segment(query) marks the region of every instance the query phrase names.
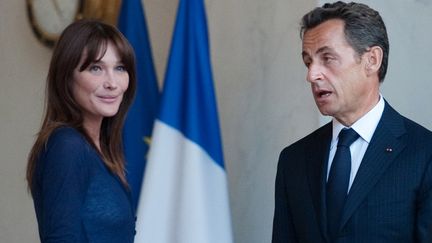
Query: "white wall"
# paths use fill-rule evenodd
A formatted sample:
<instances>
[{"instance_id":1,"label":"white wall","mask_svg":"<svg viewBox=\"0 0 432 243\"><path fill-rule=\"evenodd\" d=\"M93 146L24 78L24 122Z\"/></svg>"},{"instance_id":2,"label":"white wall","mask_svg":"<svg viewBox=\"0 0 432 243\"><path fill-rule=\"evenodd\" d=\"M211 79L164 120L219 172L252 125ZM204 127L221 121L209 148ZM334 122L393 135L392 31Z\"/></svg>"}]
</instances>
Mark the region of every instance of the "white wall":
<instances>
[{"instance_id":1,"label":"white wall","mask_svg":"<svg viewBox=\"0 0 432 243\"><path fill-rule=\"evenodd\" d=\"M209 4L208 10L211 33L213 61L216 85L218 93L226 161L229 177L235 239L237 243L262 242L270 242L274 200L273 199L274 178L278 156L281 149L304 135L317 126L314 104L309 93L309 89L304 81L304 71L300 56L301 48L297 24L301 13L315 5L310 1L293 1L277 0L269 2L265 1L226 1L217 0Z\"/></svg>"},{"instance_id":2,"label":"white wall","mask_svg":"<svg viewBox=\"0 0 432 243\"><path fill-rule=\"evenodd\" d=\"M290 1L282 0L262 1L240 0L215 0L207 2L214 75L218 97L225 156L229 178L235 242L242 243L257 243L270 242L274 203L273 196L274 181L277 160L281 149L311 131L317 124L314 105L304 78L304 68L300 57L301 49L297 22L303 12L315 5L312 1Z\"/></svg>"},{"instance_id":3,"label":"white wall","mask_svg":"<svg viewBox=\"0 0 432 243\"><path fill-rule=\"evenodd\" d=\"M432 21L432 1L426 0L393 0L390 5L388 1L367 0L363 2L375 7L379 10L382 15L387 26L390 44L390 58L387 76L382 86L382 93L395 109L404 115L426 127L432 130L432 84L431 65L432 49L430 44L432 39L431 25Z\"/></svg>"},{"instance_id":4,"label":"white wall","mask_svg":"<svg viewBox=\"0 0 432 243\"><path fill-rule=\"evenodd\" d=\"M0 7L0 132L0 242L18 243L23 242L34 242L37 233L32 202L30 197L26 190L25 175L25 170L27 154L32 144L33 137L40 123L44 89L43 85L45 73L47 69L50 56L50 51L37 42L32 33L28 23L25 8L25 1L1 0Z\"/></svg>"},{"instance_id":5,"label":"white wall","mask_svg":"<svg viewBox=\"0 0 432 243\"><path fill-rule=\"evenodd\" d=\"M257 243L270 242L273 212L273 202L274 180L278 155L281 149L318 127L319 118L307 84L304 80L305 70L301 61L301 44L298 33L298 23L302 14L317 5L316 0L273 0L269 1L255 0L206 0L214 77L218 100L226 165L228 173L235 239L235 243ZM0 0L0 126L0 242L37 242L37 230L31 197L26 193L25 174L26 158L41 120L45 78L51 53L49 49L38 43L32 33L26 18L25 1ZM423 109L431 104L432 81L427 68L430 62L428 57L432 54L428 44L431 38L430 27L432 6L425 0L395 0L390 2L385 0L365 1L381 12L388 27L391 48L389 72L383 87L383 95L402 113L432 129L431 109ZM144 0L158 78L163 78L178 0Z\"/></svg>"}]
</instances>

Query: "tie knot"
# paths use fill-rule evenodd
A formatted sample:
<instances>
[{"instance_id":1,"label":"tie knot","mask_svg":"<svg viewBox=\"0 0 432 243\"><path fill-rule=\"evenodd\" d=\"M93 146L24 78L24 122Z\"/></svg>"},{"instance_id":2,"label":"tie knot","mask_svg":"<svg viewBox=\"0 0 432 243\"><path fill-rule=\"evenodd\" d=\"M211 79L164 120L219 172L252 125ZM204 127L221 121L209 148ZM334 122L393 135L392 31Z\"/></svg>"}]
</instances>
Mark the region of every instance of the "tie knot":
<instances>
[{"instance_id":1,"label":"tie knot","mask_svg":"<svg viewBox=\"0 0 432 243\"><path fill-rule=\"evenodd\" d=\"M351 128L347 129L348 128L343 128L345 129L342 129L338 136L339 138L338 145L336 146L344 146L349 147L354 141L358 139L359 135Z\"/></svg>"}]
</instances>

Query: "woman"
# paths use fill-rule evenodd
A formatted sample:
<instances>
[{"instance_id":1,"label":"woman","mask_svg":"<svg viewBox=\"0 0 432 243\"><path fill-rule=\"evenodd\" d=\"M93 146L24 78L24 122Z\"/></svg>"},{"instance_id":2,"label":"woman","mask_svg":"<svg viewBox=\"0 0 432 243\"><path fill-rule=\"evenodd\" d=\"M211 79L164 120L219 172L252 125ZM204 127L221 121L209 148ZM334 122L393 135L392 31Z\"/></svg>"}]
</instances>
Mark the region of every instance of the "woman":
<instances>
[{"instance_id":1,"label":"woman","mask_svg":"<svg viewBox=\"0 0 432 243\"><path fill-rule=\"evenodd\" d=\"M54 50L47 79L45 114L44 120L36 141L29 155L27 174L27 179L34 201L41 242L133 242L135 222L130 195L124 172L125 165L122 149L121 134L126 112L132 101L136 86L135 73L135 63L133 50L121 33L112 26L91 20L82 20L69 25L61 35Z\"/></svg>"}]
</instances>

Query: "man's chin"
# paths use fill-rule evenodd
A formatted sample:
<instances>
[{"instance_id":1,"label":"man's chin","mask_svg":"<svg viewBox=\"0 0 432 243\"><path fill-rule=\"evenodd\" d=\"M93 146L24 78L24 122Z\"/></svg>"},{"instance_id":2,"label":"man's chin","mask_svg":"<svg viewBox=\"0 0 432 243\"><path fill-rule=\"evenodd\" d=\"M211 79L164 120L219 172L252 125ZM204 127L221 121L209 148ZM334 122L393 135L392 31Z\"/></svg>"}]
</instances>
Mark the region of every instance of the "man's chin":
<instances>
[{"instance_id":1,"label":"man's chin","mask_svg":"<svg viewBox=\"0 0 432 243\"><path fill-rule=\"evenodd\" d=\"M327 108L329 107L322 106L318 106L318 109L321 114L321 115L326 116L332 116L333 112L332 111Z\"/></svg>"}]
</instances>

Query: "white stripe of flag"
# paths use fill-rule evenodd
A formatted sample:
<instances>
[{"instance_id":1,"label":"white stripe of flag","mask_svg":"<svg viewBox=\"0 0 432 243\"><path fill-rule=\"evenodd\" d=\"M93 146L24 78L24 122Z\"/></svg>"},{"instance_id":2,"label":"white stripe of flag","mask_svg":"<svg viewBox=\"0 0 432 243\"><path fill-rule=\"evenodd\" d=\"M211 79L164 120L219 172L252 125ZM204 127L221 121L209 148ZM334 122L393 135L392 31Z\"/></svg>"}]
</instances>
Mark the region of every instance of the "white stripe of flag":
<instances>
[{"instance_id":1,"label":"white stripe of flag","mask_svg":"<svg viewBox=\"0 0 432 243\"><path fill-rule=\"evenodd\" d=\"M203 0L180 0L179 7L160 107L159 114L155 123L150 150L138 207L136 243L232 243L232 235L226 175L223 158L216 104L211 71L206 19Z\"/></svg>"}]
</instances>

